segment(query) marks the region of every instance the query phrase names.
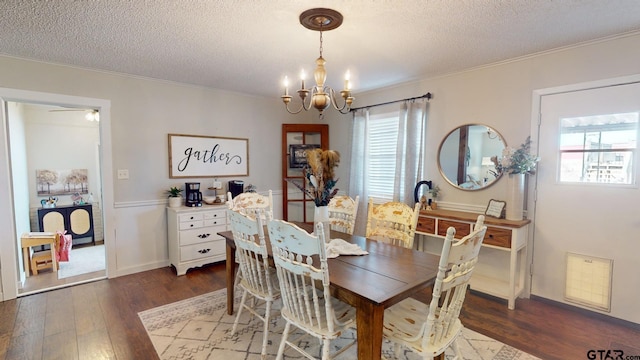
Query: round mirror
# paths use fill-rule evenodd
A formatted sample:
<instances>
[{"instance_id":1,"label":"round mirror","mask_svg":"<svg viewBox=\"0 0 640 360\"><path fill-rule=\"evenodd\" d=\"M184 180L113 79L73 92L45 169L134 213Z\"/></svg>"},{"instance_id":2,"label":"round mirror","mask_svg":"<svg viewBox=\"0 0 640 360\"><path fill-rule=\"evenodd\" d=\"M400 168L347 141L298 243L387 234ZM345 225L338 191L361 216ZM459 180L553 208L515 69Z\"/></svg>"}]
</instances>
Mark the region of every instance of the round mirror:
<instances>
[{"instance_id":1,"label":"round mirror","mask_svg":"<svg viewBox=\"0 0 640 360\"><path fill-rule=\"evenodd\" d=\"M451 131L444 139L440 145L438 153L438 167L443 177L452 185L463 190L479 190L490 186L500 178L501 174L498 174L491 157L496 156L500 158L506 145L502 136L494 129L482 124L467 124L459 127Z\"/></svg>"}]
</instances>

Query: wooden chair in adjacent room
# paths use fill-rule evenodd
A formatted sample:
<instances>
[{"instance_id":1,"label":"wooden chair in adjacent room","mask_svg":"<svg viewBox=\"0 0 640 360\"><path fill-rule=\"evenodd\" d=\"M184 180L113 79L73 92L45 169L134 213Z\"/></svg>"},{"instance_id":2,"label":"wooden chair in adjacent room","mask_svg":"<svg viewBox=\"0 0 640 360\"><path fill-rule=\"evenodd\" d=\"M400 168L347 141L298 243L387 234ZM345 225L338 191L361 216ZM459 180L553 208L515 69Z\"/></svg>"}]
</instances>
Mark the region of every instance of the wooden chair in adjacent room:
<instances>
[{"instance_id":1,"label":"wooden chair in adjacent room","mask_svg":"<svg viewBox=\"0 0 640 360\"><path fill-rule=\"evenodd\" d=\"M328 205L328 207L331 229L352 235L354 230L358 207L359 205L359 195L354 199L346 195L339 195L332 198Z\"/></svg>"},{"instance_id":2,"label":"wooden chair in adjacent room","mask_svg":"<svg viewBox=\"0 0 640 360\"><path fill-rule=\"evenodd\" d=\"M266 358L266 350L268 342L269 325L274 314L273 303L280 298L280 290L276 280L276 275L272 273L268 260L268 254L265 241L263 222L260 210L254 213L254 217L249 217L238 212L228 210L228 217L230 221L230 226L236 247L236 259L239 264L239 270L242 275L238 285L242 291L242 298L231 333L235 334L242 312L246 309L254 316L263 321L264 325L261 354L263 359ZM249 296L253 297L251 307L247 301ZM258 312L264 304L264 313Z\"/></svg>"},{"instance_id":3,"label":"wooden chair in adjacent room","mask_svg":"<svg viewBox=\"0 0 640 360\"><path fill-rule=\"evenodd\" d=\"M368 204L368 212L366 234L367 238L409 248L413 248L415 233L419 215L420 203L416 203L413 209L402 202L387 202L383 204L375 206L371 197Z\"/></svg>"},{"instance_id":4,"label":"wooden chair in adjacent room","mask_svg":"<svg viewBox=\"0 0 640 360\"><path fill-rule=\"evenodd\" d=\"M349 305L332 297L330 291L329 273L324 243L324 235L321 222L317 225L315 232L318 236L311 235L306 231L291 223L281 220L268 220L267 225L283 303L281 314L286 322L278 352L277 359L282 359L286 345L310 359L314 357L295 344L297 340L288 340L289 332L292 325L311 336L318 338L322 343L322 359L326 360L338 355L353 345L355 341L330 354L330 342L340 336L342 332L349 328L355 328L355 309Z\"/></svg>"},{"instance_id":5,"label":"wooden chair in adjacent room","mask_svg":"<svg viewBox=\"0 0 640 360\"><path fill-rule=\"evenodd\" d=\"M428 305L412 298L408 298L385 310L383 331L385 338L393 342L397 354L399 354L403 346L419 354L425 359L432 359L445 351L448 347L452 347L455 353L455 360L463 360L462 355L456 341L463 328L459 315L467 292L467 288L477 262L478 256L487 228L484 224L484 216L480 215L477 220L472 233L459 240L454 240L455 230L452 226L448 228L441 254L437 277L433 288L431 301Z\"/></svg>"}]
</instances>

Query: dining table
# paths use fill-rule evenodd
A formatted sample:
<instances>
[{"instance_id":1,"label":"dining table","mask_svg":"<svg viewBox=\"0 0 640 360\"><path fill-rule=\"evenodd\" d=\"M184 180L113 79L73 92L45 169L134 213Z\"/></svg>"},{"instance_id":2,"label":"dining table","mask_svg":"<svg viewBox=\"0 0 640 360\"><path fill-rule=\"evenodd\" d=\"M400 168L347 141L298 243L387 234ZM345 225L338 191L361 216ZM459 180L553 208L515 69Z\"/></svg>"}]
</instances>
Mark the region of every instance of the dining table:
<instances>
[{"instance_id":1,"label":"dining table","mask_svg":"<svg viewBox=\"0 0 640 360\"><path fill-rule=\"evenodd\" d=\"M353 306L356 310L357 351L359 359L376 360L381 359L382 350L384 310L389 307L432 285L435 281L438 269L439 256L420 251L397 246L355 235L351 235L331 230L331 239L338 238L357 245L368 252L368 255L341 255L335 258L328 259L328 266L331 290L333 296ZM234 283L236 270L235 253L235 245L231 230L217 233L226 239L227 313L232 315L234 311ZM313 224L294 223L309 232L313 229ZM271 258L271 248L268 237L268 233L265 228L267 247Z\"/></svg>"}]
</instances>

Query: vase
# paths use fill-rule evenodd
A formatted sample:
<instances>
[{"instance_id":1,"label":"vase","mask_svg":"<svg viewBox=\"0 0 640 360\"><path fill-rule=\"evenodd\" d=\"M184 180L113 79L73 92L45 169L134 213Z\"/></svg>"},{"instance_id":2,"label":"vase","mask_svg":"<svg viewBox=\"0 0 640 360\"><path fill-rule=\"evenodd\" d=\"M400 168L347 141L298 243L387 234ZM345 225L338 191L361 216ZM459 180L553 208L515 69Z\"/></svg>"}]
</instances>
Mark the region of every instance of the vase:
<instances>
[{"instance_id":1,"label":"vase","mask_svg":"<svg viewBox=\"0 0 640 360\"><path fill-rule=\"evenodd\" d=\"M330 222L328 206L316 206L314 212L314 231L315 233L317 223L320 222L323 224L324 236L324 240L326 243L330 242Z\"/></svg>"},{"instance_id":2,"label":"vase","mask_svg":"<svg viewBox=\"0 0 640 360\"><path fill-rule=\"evenodd\" d=\"M180 207L182 204L182 197L169 197L169 207L175 208L176 207Z\"/></svg>"},{"instance_id":3,"label":"vase","mask_svg":"<svg viewBox=\"0 0 640 360\"><path fill-rule=\"evenodd\" d=\"M525 174L508 174L507 179L507 189L506 212L506 220L523 220L524 192Z\"/></svg>"}]
</instances>

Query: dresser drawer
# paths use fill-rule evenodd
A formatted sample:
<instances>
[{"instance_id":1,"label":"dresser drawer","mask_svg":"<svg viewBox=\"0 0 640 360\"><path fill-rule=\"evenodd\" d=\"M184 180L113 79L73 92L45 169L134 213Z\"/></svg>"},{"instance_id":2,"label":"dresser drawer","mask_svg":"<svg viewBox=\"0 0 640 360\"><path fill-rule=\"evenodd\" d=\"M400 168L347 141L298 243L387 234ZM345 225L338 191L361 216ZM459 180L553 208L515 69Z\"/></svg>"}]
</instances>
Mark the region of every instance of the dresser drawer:
<instances>
[{"instance_id":1,"label":"dresser drawer","mask_svg":"<svg viewBox=\"0 0 640 360\"><path fill-rule=\"evenodd\" d=\"M203 213L185 213L187 214L182 214L178 215L178 218L179 222L188 222L199 221L203 220Z\"/></svg>"},{"instance_id":2,"label":"dresser drawer","mask_svg":"<svg viewBox=\"0 0 640 360\"><path fill-rule=\"evenodd\" d=\"M419 216L418 221L416 228L416 231L432 234L435 234L435 224L436 220L435 218L431 218Z\"/></svg>"},{"instance_id":3,"label":"dresser drawer","mask_svg":"<svg viewBox=\"0 0 640 360\"><path fill-rule=\"evenodd\" d=\"M214 211L211 211L205 212L202 214L205 220L215 219L222 220L226 221L226 211L224 210L218 210Z\"/></svg>"},{"instance_id":4,"label":"dresser drawer","mask_svg":"<svg viewBox=\"0 0 640 360\"><path fill-rule=\"evenodd\" d=\"M483 242L483 244L492 245L507 248L511 248L511 242L512 230L508 229L497 228L489 226L485 235Z\"/></svg>"},{"instance_id":5,"label":"dresser drawer","mask_svg":"<svg viewBox=\"0 0 640 360\"><path fill-rule=\"evenodd\" d=\"M225 225L226 223L226 219L224 218L216 218L212 219L205 219L203 222L205 227L206 226L218 226Z\"/></svg>"},{"instance_id":6,"label":"dresser drawer","mask_svg":"<svg viewBox=\"0 0 640 360\"><path fill-rule=\"evenodd\" d=\"M185 230L192 229L201 228L205 226L203 220L196 220L198 221L180 222L179 225L179 230Z\"/></svg>"},{"instance_id":7,"label":"dresser drawer","mask_svg":"<svg viewBox=\"0 0 640 360\"><path fill-rule=\"evenodd\" d=\"M450 227L454 227L456 230L455 238L458 239L470 234L471 230L471 224L462 222L447 220L438 219L438 235L442 236L446 236L447 230Z\"/></svg>"},{"instance_id":8,"label":"dresser drawer","mask_svg":"<svg viewBox=\"0 0 640 360\"><path fill-rule=\"evenodd\" d=\"M179 245L182 246L200 243L213 240L224 239L216 233L227 230L223 225L219 227L206 227L200 228L181 231L179 235Z\"/></svg>"},{"instance_id":9,"label":"dresser drawer","mask_svg":"<svg viewBox=\"0 0 640 360\"><path fill-rule=\"evenodd\" d=\"M187 261L200 259L217 255L224 254L225 252L225 241L221 239L192 245L184 246L180 247L180 259L182 262Z\"/></svg>"}]
</instances>

